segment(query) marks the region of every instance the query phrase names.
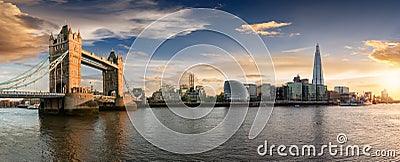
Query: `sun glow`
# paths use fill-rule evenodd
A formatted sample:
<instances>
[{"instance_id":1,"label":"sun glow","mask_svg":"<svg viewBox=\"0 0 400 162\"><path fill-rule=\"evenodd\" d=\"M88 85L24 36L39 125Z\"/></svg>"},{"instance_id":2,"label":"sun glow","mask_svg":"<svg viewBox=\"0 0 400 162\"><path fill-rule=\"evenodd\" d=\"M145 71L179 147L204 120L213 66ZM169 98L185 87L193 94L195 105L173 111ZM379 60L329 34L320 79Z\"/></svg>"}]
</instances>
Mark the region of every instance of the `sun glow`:
<instances>
[{"instance_id":1,"label":"sun glow","mask_svg":"<svg viewBox=\"0 0 400 162\"><path fill-rule=\"evenodd\" d=\"M399 71L392 71L387 73L386 73L384 77L385 78L381 78L385 81L383 81L384 85L382 86L386 86L388 88L398 88L400 85L400 75Z\"/></svg>"},{"instance_id":2,"label":"sun glow","mask_svg":"<svg viewBox=\"0 0 400 162\"><path fill-rule=\"evenodd\" d=\"M396 95L400 93L400 71L396 70L398 71L392 71L385 73L385 74L382 78L382 87L388 90L390 94L389 93L390 97L392 93L392 95Z\"/></svg>"}]
</instances>

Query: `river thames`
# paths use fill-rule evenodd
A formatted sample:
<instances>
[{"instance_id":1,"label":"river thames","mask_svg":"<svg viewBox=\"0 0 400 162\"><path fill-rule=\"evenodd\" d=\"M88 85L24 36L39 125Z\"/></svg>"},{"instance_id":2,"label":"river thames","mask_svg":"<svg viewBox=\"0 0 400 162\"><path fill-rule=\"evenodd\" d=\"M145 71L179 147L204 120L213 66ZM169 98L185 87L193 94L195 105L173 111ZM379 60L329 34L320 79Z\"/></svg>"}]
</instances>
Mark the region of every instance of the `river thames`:
<instances>
[{"instance_id":1,"label":"river thames","mask_svg":"<svg viewBox=\"0 0 400 162\"><path fill-rule=\"evenodd\" d=\"M236 134L225 143L213 150L198 154L186 155L171 153L157 148L140 136L131 123L126 111L106 111L93 116L39 116L38 111L18 108L0 108L0 157L1 161L38 161L71 160L96 161L131 160L159 161L172 160L198 160L202 161L221 160L229 161L234 160L305 160L309 161L346 160L366 161L389 160L400 161L400 155L396 157L375 157L362 155L358 156L332 156L327 152L321 156L278 156L275 149L273 155L260 156L257 152L257 147L267 140L269 145L314 145L318 148L322 145L331 142L337 144L337 135L343 132L347 137L347 144L363 146L368 145L372 146L370 153L374 155L376 150L396 150L396 154L400 153L400 105L381 104L364 107L314 106L296 108L292 107L275 107L270 120L266 127L257 138L250 140L248 134L256 112L257 108L249 108L248 114L243 124ZM204 128L211 128L219 123L221 118L208 118L206 122L198 122L194 124L174 124L172 115L167 108L155 108L154 112L170 126L185 132L202 132ZM217 116L223 116L229 109L218 107L213 109L213 113ZM139 109L138 111L152 112L147 109ZM153 131L156 136L157 131Z\"/></svg>"}]
</instances>

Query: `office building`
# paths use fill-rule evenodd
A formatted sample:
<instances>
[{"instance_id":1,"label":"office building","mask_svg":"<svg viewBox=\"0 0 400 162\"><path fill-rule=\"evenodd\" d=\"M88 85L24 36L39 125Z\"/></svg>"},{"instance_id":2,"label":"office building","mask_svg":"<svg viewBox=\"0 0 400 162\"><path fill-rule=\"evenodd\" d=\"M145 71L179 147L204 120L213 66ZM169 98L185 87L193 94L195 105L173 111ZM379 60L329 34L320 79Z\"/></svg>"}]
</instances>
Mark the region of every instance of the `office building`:
<instances>
[{"instance_id":1,"label":"office building","mask_svg":"<svg viewBox=\"0 0 400 162\"><path fill-rule=\"evenodd\" d=\"M246 88L250 98L250 100L255 100L257 97L257 85L253 84L244 84L245 89Z\"/></svg>"},{"instance_id":2,"label":"office building","mask_svg":"<svg viewBox=\"0 0 400 162\"><path fill-rule=\"evenodd\" d=\"M308 101L315 101L316 99L316 86L312 84L303 84L303 100Z\"/></svg>"},{"instance_id":3,"label":"office building","mask_svg":"<svg viewBox=\"0 0 400 162\"><path fill-rule=\"evenodd\" d=\"M302 93L303 95L302 87L302 83L300 82L288 82L287 85L287 95L288 93L287 99L290 100L302 100Z\"/></svg>"},{"instance_id":4,"label":"office building","mask_svg":"<svg viewBox=\"0 0 400 162\"><path fill-rule=\"evenodd\" d=\"M247 90L241 82L234 80L228 80L224 82L224 87L225 101L233 101L237 102L244 101L248 101L250 98L249 94Z\"/></svg>"},{"instance_id":5,"label":"office building","mask_svg":"<svg viewBox=\"0 0 400 162\"><path fill-rule=\"evenodd\" d=\"M348 94L349 92L349 87L343 86L335 86L334 89L334 91L338 92L340 94Z\"/></svg>"},{"instance_id":6,"label":"office building","mask_svg":"<svg viewBox=\"0 0 400 162\"><path fill-rule=\"evenodd\" d=\"M258 86L257 87L257 94L258 98L262 101L268 101L273 100L274 96L273 96L275 92L275 87L270 85L272 84L264 83Z\"/></svg>"},{"instance_id":7,"label":"office building","mask_svg":"<svg viewBox=\"0 0 400 162\"><path fill-rule=\"evenodd\" d=\"M316 46L316 50L314 58L314 64L313 73L313 77L312 84L317 85L323 85L324 83L323 73L322 68L321 58L320 51L318 43Z\"/></svg>"}]
</instances>

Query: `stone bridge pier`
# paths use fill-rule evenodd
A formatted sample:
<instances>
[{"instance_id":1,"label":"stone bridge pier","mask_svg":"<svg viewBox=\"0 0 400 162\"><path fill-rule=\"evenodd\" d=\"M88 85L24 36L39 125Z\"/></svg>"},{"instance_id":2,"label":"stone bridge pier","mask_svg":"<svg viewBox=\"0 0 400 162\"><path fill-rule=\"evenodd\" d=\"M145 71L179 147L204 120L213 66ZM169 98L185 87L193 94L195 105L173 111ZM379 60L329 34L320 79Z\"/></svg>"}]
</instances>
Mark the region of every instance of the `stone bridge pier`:
<instances>
[{"instance_id":1,"label":"stone bridge pier","mask_svg":"<svg viewBox=\"0 0 400 162\"><path fill-rule=\"evenodd\" d=\"M61 114L74 115L78 115L98 113L99 109L99 108L98 104L94 101L94 94L87 90L89 89L79 88L73 88L71 92L72 93L66 93L64 97L60 98L43 98L41 101L41 106L39 109L39 113L42 114L52 114L56 115Z\"/></svg>"}]
</instances>

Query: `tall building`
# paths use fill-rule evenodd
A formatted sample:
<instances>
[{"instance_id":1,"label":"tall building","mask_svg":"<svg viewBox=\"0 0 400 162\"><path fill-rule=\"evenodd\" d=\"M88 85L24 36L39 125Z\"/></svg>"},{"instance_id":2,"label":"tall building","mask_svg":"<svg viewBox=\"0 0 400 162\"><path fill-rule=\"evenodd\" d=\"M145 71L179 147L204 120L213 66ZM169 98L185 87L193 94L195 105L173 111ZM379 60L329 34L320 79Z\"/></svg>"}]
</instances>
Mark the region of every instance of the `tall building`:
<instances>
[{"instance_id":1,"label":"tall building","mask_svg":"<svg viewBox=\"0 0 400 162\"><path fill-rule=\"evenodd\" d=\"M189 86L186 84L181 84L180 86L180 90L179 88L178 93L184 102L204 102L206 98L206 93L204 87L200 85L195 86L194 79L194 75L193 73L189 73L188 80L189 78Z\"/></svg>"},{"instance_id":2,"label":"tall building","mask_svg":"<svg viewBox=\"0 0 400 162\"><path fill-rule=\"evenodd\" d=\"M234 80L228 80L224 82L224 87L225 101L236 101L234 102L243 101L248 101L250 98L249 94L247 90L244 86L243 84L238 81Z\"/></svg>"},{"instance_id":3,"label":"tall building","mask_svg":"<svg viewBox=\"0 0 400 162\"><path fill-rule=\"evenodd\" d=\"M328 92L328 100L332 102L338 102L339 99L340 101L340 96L341 96L339 92L330 90Z\"/></svg>"},{"instance_id":4,"label":"tall building","mask_svg":"<svg viewBox=\"0 0 400 162\"><path fill-rule=\"evenodd\" d=\"M271 84L265 83L262 84L258 86L257 87L257 95L261 101L267 101L272 100L275 95L274 96L275 90L275 89Z\"/></svg>"},{"instance_id":5,"label":"tall building","mask_svg":"<svg viewBox=\"0 0 400 162\"><path fill-rule=\"evenodd\" d=\"M199 100L197 101L203 101L204 102L206 98L207 95L206 94L205 90L203 86L199 85L200 86L196 86L196 90L198 93Z\"/></svg>"},{"instance_id":6,"label":"tall building","mask_svg":"<svg viewBox=\"0 0 400 162\"><path fill-rule=\"evenodd\" d=\"M188 84L181 83L179 86L180 89L178 90L182 98L190 89L190 88L194 89L195 88L194 81L194 74L192 73L187 73L189 74L188 77ZM181 79L180 81L182 81Z\"/></svg>"},{"instance_id":7,"label":"tall building","mask_svg":"<svg viewBox=\"0 0 400 162\"><path fill-rule=\"evenodd\" d=\"M327 86L325 85L316 85L316 100L319 101L326 101L328 98L328 93Z\"/></svg>"},{"instance_id":8,"label":"tall building","mask_svg":"<svg viewBox=\"0 0 400 162\"><path fill-rule=\"evenodd\" d=\"M192 87L194 88L194 74L190 73L189 76L189 88L193 88Z\"/></svg>"},{"instance_id":9,"label":"tall building","mask_svg":"<svg viewBox=\"0 0 400 162\"><path fill-rule=\"evenodd\" d=\"M291 100L302 100L302 92L303 94L302 87L302 83L300 82L288 82L287 85L287 90L288 90L287 92L288 98L286 99Z\"/></svg>"},{"instance_id":10,"label":"tall building","mask_svg":"<svg viewBox=\"0 0 400 162\"><path fill-rule=\"evenodd\" d=\"M334 89L334 91L338 92L340 94L348 94L349 92L349 87L341 86L335 86Z\"/></svg>"},{"instance_id":11,"label":"tall building","mask_svg":"<svg viewBox=\"0 0 400 162\"><path fill-rule=\"evenodd\" d=\"M192 102L196 102L200 101L199 95L199 91L194 88L195 87L191 87L186 91L185 96L187 96L187 101Z\"/></svg>"},{"instance_id":12,"label":"tall building","mask_svg":"<svg viewBox=\"0 0 400 162\"><path fill-rule=\"evenodd\" d=\"M388 93L387 89L383 89L385 90L381 91L381 102L387 102L391 100L388 94Z\"/></svg>"},{"instance_id":13,"label":"tall building","mask_svg":"<svg viewBox=\"0 0 400 162\"><path fill-rule=\"evenodd\" d=\"M314 58L314 64L313 73L313 77L312 84L317 85L323 85L324 83L322 67L320 52L319 46L317 43L316 48L316 50Z\"/></svg>"},{"instance_id":14,"label":"tall building","mask_svg":"<svg viewBox=\"0 0 400 162\"><path fill-rule=\"evenodd\" d=\"M312 84L310 84L306 83L308 84L303 84L303 100L308 101L315 101L316 99L316 86Z\"/></svg>"},{"instance_id":15,"label":"tall building","mask_svg":"<svg viewBox=\"0 0 400 162\"><path fill-rule=\"evenodd\" d=\"M173 86L167 85L163 85L160 90L162 92L162 96L165 102L166 101L171 102L180 101L181 99L179 92L179 91L176 90Z\"/></svg>"},{"instance_id":16,"label":"tall building","mask_svg":"<svg viewBox=\"0 0 400 162\"><path fill-rule=\"evenodd\" d=\"M368 91L364 93L364 99L369 102L372 102L373 96L372 97L372 92L370 91Z\"/></svg>"},{"instance_id":17,"label":"tall building","mask_svg":"<svg viewBox=\"0 0 400 162\"><path fill-rule=\"evenodd\" d=\"M181 85L180 86L179 92L181 96L182 97L185 95L189 88L187 84L183 84Z\"/></svg>"},{"instance_id":18,"label":"tall building","mask_svg":"<svg viewBox=\"0 0 400 162\"><path fill-rule=\"evenodd\" d=\"M301 80L299 74L296 74L298 75L293 78L293 82L301 82Z\"/></svg>"},{"instance_id":19,"label":"tall building","mask_svg":"<svg viewBox=\"0 0 400 162\"><path fill-rule=\"evenodd\" d=\"M275 93L276 91L275 97L276 95L276 100L286 100L287 98L286 90L285 90L287 86L283 86L279 87L276 87Z\"/></svg>"},{"instance_id":20,"label":"tall building","mask_svg":"<svg viewBox=\"0 0 400 162\"><path fill-rule=\"evenodd\" d=\"M384 89L381 93L381 97L384 98L388 98L388 93L387 89Z\"/></svg>"},{"instance_id":21,"label":"tall building","mask_svg":"<svg viewBox=\"0 0 400 162\"><path fill-rule=\"evenodd\" d=\"M253 84L244 84L244 86L247 90L249 94L250 99L253 100L257 98L257 85Z\"/></svg>"}]
</instances>

